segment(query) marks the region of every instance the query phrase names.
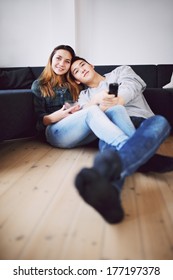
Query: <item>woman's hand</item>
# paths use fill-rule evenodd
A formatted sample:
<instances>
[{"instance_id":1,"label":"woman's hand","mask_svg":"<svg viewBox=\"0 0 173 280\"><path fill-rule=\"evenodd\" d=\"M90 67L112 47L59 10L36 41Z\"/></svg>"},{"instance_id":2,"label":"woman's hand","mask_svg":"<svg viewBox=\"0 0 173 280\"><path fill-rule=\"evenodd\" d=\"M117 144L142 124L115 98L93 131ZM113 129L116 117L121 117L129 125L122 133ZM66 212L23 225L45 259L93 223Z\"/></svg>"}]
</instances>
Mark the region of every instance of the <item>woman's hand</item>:
<instances>
[{"instance_id":1,"label":"woman's hand","mask_svg":"<svg viewBox=\"0 0 173 280\"><path fill-rule=\"evenodd\" d=\"M57 122L63 119L64 118L65 118L71 114L76 112L80 110L80 105L76 104L78 105L73 106L68 109L65 108L65 105L60 109L56 111L51 114L44 116L43 121L44 125L46 125L46 126Z\"/></svg>"},{"instance_id":2,"label":"woman's hand","mask_svg":"<svg viewBox=\"0 0 173 280\"><path fill-rule=\"evenodd\" d=\"M69 109L71 109L70 113L74 113L80 110L81 109L79 104L77 104L73 106Z\"/></svg>"},{"instance_id":3,"label":"woman's hand","mask_svg":"<svg viewBox=\"0 0 173 280\"><path fill-rule=\"evenodd\" d=\"M65 105L59 110L63 110L64 114L64 117L66 117L70 114L74 113L80 110L80 105L78 104L75 105L70 107L71 108L66 109Z\"/></svg>"}]
</instances>

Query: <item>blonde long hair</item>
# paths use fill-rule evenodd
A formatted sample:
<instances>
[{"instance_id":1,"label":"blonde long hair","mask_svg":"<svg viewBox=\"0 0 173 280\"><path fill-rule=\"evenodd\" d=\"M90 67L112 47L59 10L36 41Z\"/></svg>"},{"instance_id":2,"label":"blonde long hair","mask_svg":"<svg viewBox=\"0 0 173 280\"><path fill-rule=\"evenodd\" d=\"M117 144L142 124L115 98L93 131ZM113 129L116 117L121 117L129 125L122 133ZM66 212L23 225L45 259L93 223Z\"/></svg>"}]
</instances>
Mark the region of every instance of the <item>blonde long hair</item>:
<instances>
[{"instance_id":1,"label":"blonde long hair","mask_svg":"<svg viewBox=\"0 0 173 280\"><path fill-rule=\"evenodd\" d=\"M56 51L61 49L69 51L72 57L72 60L75 56L75 52L70 46L66 45L60 45L56 47L55 47L50 56L48 60L48 62L43 71L39 77L40 86L40 90L42 94L43 97L54 97L55 95L53 88L57 86L60 87L67 87L71 93L74 101L78 100L79 91L80 93L80 87L68 76L67 78L67 73L63 75L59 75L55 74L52 68L52 59L56 52Z\"/></svg>"}]
</instances>

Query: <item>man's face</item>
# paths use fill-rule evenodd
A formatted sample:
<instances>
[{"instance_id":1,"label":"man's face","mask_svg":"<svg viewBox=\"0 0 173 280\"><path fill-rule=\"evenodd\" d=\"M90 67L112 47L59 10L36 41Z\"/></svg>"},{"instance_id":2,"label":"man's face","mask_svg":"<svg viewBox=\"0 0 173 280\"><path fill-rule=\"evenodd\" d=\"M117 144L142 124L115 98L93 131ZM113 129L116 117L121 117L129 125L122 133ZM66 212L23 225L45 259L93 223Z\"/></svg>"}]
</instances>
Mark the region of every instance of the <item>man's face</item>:
<instances>
[{"instance_id":1,"label":"man's face","mask_svg":"<svg viewBox=\"0 0 173 280\"><path fill-rule=\"evenodd\" d=\"M86 62L82 60L78 60L74 62L71 67L71 73L77 82L79 82L87 85L87 84L91 82L91 81L94 76L94 70L93 66Z\"/></svg>"}]
</instances>

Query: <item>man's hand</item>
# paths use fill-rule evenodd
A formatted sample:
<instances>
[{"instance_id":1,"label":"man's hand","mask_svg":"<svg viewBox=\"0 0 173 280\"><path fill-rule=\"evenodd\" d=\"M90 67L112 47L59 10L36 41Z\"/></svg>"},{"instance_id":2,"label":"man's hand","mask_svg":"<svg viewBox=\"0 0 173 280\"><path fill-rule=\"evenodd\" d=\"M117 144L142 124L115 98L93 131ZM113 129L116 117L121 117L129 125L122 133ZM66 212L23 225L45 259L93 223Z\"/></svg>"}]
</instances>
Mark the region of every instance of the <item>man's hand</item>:
<instances>
[{"instance_id":1,"label":"man's hand","mask_svg":"<svg viewBox=\"0 0 173 280\"><path fill-rule=\"evenodd\" d=\"M124 105L124 101L122 97L118 96L116 98L114 94L109 94L108 91L105 90L95 95L99 95L95 98L98 98L99 102L98 103L101 109L102 110L104 111L108 109L113 106L120 104L120 105Z\"/></svg>"},{"instance_id":2,"label":"man's hand","mask_svg":"<svg viewBox=\"0 0 173 280\"><path fill-rule=\"evenodd\" d=\"M116 98L114 94L109 94L106 92L103 97L100 103L101 106L110 107L118 104L118 98L117 96Z\"/></svg>"},{"instance_id":3,"label":"man's hand","mask_svg":"<svg viewBox=\"0 0 173 280\"><path fill-rule=\"evenodd\" d=\"M95 94L91 99L84 107L88 107L92 105L99 105L99 106L103 112L104 111L108 109L113 106L118 105L124 105L124 103L125 103L123 98L119 96L115 97L115 95L113 94L109 94L107 90L103 90L100 92Z\"/></svg>"}]
</instances>

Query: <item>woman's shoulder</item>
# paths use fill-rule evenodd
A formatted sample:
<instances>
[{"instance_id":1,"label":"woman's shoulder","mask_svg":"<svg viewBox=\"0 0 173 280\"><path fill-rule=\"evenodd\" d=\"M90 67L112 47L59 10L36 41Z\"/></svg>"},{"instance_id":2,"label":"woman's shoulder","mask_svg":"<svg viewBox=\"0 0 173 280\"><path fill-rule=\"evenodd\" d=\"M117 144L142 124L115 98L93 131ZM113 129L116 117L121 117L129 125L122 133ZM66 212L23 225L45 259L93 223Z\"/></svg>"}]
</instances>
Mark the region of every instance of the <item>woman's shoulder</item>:
<instances>
[{"instance_id":1,"label":"woman's shoulder","mask_svg":"<svg viewBox=\"0 0 173 280\"><path fill-rule=\"evenodd\" d=\"M32 90L34 94L39 95L41 94L40 89L40 82L38 79L34 81L31 86L31 90Z\"/></svg>"}]
</instances>

